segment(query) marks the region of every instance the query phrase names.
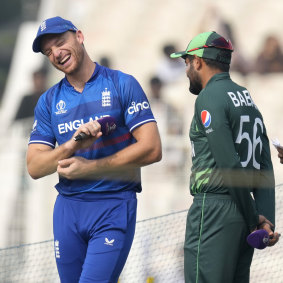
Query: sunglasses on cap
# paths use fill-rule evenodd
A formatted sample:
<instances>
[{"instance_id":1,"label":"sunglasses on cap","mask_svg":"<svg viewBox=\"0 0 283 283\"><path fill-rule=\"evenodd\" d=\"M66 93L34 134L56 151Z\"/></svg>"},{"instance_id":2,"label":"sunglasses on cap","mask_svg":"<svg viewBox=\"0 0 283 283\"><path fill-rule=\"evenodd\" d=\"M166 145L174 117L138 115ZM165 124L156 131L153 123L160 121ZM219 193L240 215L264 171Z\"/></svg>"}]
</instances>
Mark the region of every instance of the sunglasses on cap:
<instances>
[{"instance_id":1,"label":"sunglasses on cap","mask_svg":"<svg viewBox=\"0 0 283 283\"><path fill-rule=\"evenodd\" d=\"M231 44L230 40L226 40L225 38L221 37L219 37L211 42L210 44L204 45L200 47L195 48L188 50L186 50L186 53L188 53L199 49L212 47L217 48L224 49L232 51L234 50L233 47L232 42Z\"/></svg>"}]
</instances>

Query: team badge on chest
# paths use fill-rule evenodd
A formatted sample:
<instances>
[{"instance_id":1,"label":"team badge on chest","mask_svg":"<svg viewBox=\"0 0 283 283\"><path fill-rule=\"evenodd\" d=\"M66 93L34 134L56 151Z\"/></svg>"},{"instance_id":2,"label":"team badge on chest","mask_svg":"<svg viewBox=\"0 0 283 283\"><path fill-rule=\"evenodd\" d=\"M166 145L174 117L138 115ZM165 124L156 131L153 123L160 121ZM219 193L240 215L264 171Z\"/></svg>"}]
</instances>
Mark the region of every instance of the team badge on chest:
<instances>
[{"instance_id":1,"label":"team badge on chest","mask_svg":"<svg viewBox=\"0 0 283 283\"><path fill-rule=\"evenodd\" d=\"M111 93L106 87L104 91L102 91L101 95L102 93L102 107L112 106L111 105Z\"/></svg>"}]
</instances>

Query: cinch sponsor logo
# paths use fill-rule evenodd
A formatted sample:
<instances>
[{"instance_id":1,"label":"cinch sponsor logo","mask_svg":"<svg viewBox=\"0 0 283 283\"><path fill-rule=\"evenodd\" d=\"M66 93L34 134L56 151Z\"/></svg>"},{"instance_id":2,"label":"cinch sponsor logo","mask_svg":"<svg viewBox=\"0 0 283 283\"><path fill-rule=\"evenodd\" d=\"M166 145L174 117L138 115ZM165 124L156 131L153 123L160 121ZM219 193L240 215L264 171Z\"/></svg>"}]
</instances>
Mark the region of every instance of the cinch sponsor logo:
<instances>
[{"instance_id":1,"label":"cinch sponsor logo","mask_svg":"<svg viewBox=\"0 0 283 283\"><path fill-rule=\"evenodd\" d=\"M131 102L132 106L131 105L128 109L128 113L131 115L135 113L145 109L149 109L150 107L149 103L146 101L144 101L140 103Z\"/></svg>"},{"instance_id":2,"label":"cinch sponsor logo","mask_svg":"<svg viewBox=\"0 0 283 283\"><path fill-rule=\"evenodd\" d=\"M58 124L58 128L59 134L64 134L71 131L77 130L82 124L92 121L97 120L103 117L107 117L110 115L103 115L99 117L95 116L94 118L91 117L87 120L86 121L83 119L71 121L64 123Z\"/></svg>"}]
</instances>

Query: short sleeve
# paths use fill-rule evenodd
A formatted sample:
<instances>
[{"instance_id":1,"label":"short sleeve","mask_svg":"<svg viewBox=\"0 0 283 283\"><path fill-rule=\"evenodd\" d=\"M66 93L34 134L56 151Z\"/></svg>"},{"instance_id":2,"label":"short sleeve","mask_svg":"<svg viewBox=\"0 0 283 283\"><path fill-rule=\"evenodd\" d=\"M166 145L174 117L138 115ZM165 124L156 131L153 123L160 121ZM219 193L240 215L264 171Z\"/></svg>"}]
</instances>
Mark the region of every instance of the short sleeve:
<instances>
[{"instance_id":1,"label":"short sleeve","mask_svg":"<svg viewBox=\"0 0 283 283\"><path fill-rule=\"evenodd\" d=\"M149 122L156 122L154 117L148 100L142 88L138 82L132 75L124 75L119 78L119 87L121 100L124 111L124 116L125 122L127 126L131 132L136 128L141 125Z\"/></svg>"},{"instance_id":2,"label":"short sleeve","mask_svg":"<svg viewBox=\"0 0 283 283\"><path fill-rule=\"evenodd\" d=\"M35 108L34 122L32 132L31 132L29 144L38 143L47 145L54 148L55 147L56 141L52 128L51 118L50 103L48 103L47 97L47 93L45 93L45 94L41 96Z\"/></svg>"}]
</instances>

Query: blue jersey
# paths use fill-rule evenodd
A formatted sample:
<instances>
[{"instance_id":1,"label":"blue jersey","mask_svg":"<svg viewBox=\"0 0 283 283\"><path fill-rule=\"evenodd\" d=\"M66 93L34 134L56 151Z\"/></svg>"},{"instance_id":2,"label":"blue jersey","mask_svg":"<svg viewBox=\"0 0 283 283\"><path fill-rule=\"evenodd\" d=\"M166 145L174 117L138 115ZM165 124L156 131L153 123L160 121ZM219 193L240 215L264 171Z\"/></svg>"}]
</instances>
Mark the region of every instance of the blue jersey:
<instances>
[{"instance_id":1,"label":"blue jersey","mask_svg":"<svg viewBox=\"0 0 283 283\"><path fill-rule=\"evenodd\" d=\"M86 84L82 93L76 91L66 78L66 77L43 94L40 98L35 109L35 117L33 129L30 138L29 144L37 143L49 145L51 147L55 148L56 143L60 145L71 139L75 131L83 124L93 120L108 116L115 118L117 126L116 130L109 136L103 136L96 141L90 148L75 152L74 156L81 156L89 160L102 158L111 155L136 142L131 133L134 129L146 123L155 121L147 98L139 83L133 76L101 66L96 63L96 67L92 76ZM88 192L103 192L128 190L141 191L140 168L136 168L123 172L119 172L119 175L112 178L102 178L95 180L70 180L60 177L56 188L60 194L67 195Z\"/></svg>"}]
</instances>

